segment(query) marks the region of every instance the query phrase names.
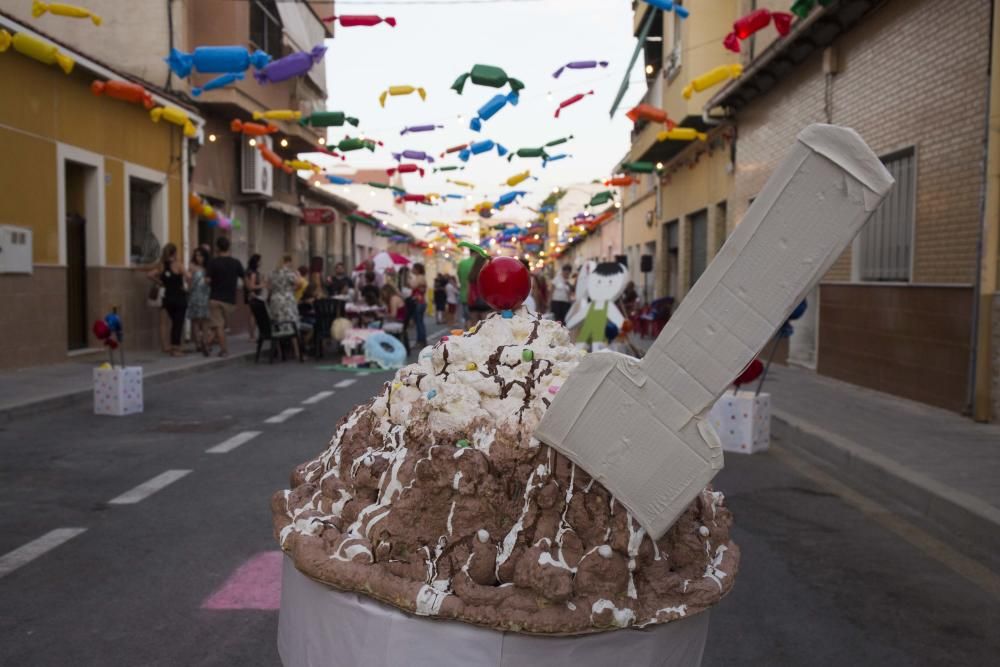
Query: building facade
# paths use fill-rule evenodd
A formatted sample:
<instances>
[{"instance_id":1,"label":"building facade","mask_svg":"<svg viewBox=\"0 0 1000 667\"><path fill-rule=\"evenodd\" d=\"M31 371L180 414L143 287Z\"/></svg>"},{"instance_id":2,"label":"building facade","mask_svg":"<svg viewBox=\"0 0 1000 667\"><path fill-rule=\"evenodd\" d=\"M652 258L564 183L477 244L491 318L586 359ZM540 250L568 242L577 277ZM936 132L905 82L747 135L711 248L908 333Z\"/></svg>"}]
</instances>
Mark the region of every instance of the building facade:
<instances>
[{"instance_id":1,"label":"building facade","mask_svg":"<svg viewBox=\"0 0 1000 667\"><path fill-rule=\"evenodd\" d=\"M636 3L634 23L647 78L647 91L640 103L664 110L671 122L700 133L695 141L659 140L657 135L667 128L661 123L637 120L632 133L632 148L623 162L645 161L656 165L656 172L633 174L636 183L622 188L623 214L623 245L631 276L646 301L669 296L680 302L724 241L729 220L727 200L732 184L731 153L734 131L729 123L703 117L703 106L712 91L704 91L685 96L684 89L691 79L716 67L733 63L733 55L724 49L718 36L722 27L731 25L739 10L738 0L723 0L698 5L685 20L673 13L659 11L645 3Z\"/></svg>"},{"instance_id":2,"label":"building facade","mask_svg":"<svg viewBox=\"0 0 1000 667\"><path fill-rule=\"evenodd\" d=\"M91 82L125 78L126 73L91 55L89 47L104 43L78 22L34 21L29 17L0 13L0 27L13 35L21 33L52 47L76 63L69 74L10 49L0 56L0 76L6 92L0 97L0 143L6 158L0 166L0 189L6 198L0 210L0 224L29 231L33 250L27 271L0 274L0 292L6 296L0 320L5 345L0 346L0 369L67 361L68 356L98 347L90 329L91 323L117 306L123 320L131 349L158 347L159 312L145 305L149 284L144 275L163 243L172 242L183 248L187 226L188 168L191 156L190 143L178 126L165 122L153 123L145 107L91 93ZM154 104L182 108L196 125L204 124L197 111L177 96L149 83ZM30 15L30 3L18 13Z\"/></svg>"},{"instance_id":3,"label":"building facade","mask_svg":"<svg viewBox=\"0 0 1000 667\"><path fill-rule=\"evenodd\" d=\"M802 127L821 121L855 128L883 160L897 182L884 203L811 296L811 318L793 340L793 354L824 375L961 412L971 411L975 399L977 322L996 317L996 307L979 299L985 170L990 69L992 3L988 0L967 0L940 13L933 2L842 0L795 22L788 37L775 41L773 29L761 32L759 41L744 49L745 75L716 94L706 107L714 114L724 113L738 125L733 188L728 201L728 214L738 222ZM785 10L787 3L757 1L756 5ZM996 374L988 365L978 373Z\"/></svg>"},{"instance_id":4,"label":"building facade","mask_svg":"<svg viewBox=\"0 0 1000 667\"><path fill-rule=\"evenodd\" d=\"M98 344L89 331L90 323L115 307L123 317L130 349L159 349L162 314L145 302L150 284L145 275L168 242L176 245L186 263L194 247L224 234L231 238L234 255L244 261L253 253L261 253L265 271L290 252L297 264L323 267L344 254L346 220L353 203L314 192L311 182L264 162L254 144L261 140L286 160L323 150L326 131L278 120L279 132L258 139L232 131L232 120L251 121L255 110L290 109L307 113L325 108L325 62L319 61L306 76L267 85L258 84L248 70L244 80L218 90L194 91L216 75L196 74L184 80L172 73L164 60L173 48L188 52L201 45L243 45L265 51L275 58L322 45L332 34L320 18L333 13L333 2L255 0L221 3L139 0L125 7L111 0L92 0L86 6L104 19L101 26L48 15L33 19L30 3L12 3L0 13L0 26L12 34L28 33L77 62L69 74L9 49L0 59L0 78L9 92L0 98L0 142L6 154L20 156L0 166L0 184L7 198L0 216L0 225L30 232L33 246L30 273L0 273L0 290L14 295L12 308L0 316L7 344L0 353L0 368L60 362L73 354L93 351ZM180 126L152 121L147 108L90 93L91 82L112 79L136 82L152 93L155 105L179 108L194 124L195 136L185 136ZM232 229L224 230L189 207L189 197L195 196L233 220ZM331 223L320 226L303 224L303 208L312 194L312 204L337 211ZM235 332L246 326L246 312L233 322Z\"/></svg>"}]
</instances>

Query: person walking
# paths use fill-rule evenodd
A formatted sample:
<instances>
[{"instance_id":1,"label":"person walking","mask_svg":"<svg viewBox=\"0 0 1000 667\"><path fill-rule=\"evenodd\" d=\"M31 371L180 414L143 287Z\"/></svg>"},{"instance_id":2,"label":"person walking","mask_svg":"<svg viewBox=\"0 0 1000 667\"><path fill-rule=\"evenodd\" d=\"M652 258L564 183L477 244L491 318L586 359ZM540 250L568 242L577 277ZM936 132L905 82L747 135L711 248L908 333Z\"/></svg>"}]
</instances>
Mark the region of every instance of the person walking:
<instances>
[{"instance_id":1,"label":"person walking","mask_svg":"<svg viewBox=\"0 0 1000 667\"><path fill-rule=\"evenodd\" d=\"M255 253L249 258L245 273L244 286L244 302L249 304L252 299L262 300L266 302L267 298L263 284L263 280L260 274L259 267L262 259L260 254ZM249 326L249 339L254 342L256 327L252 317Z\"/></svg>"},{"instance_id":2,"label":"person walking","mask_svg":"<svg viewBox=\"0 0 1000 667\"><path fill-rule=\"evenodd\" d=\"M162 308L170 319L170 332L168 353L172 356L183 356L181 347L184 324L187 307L187 296L185 286L185 272L178 258L177 245L168 242L163 249L160 261L156 268L149 272L148 278L163 288Z\"/></svg>"},{"instance_id":3,"label":"person walking","mask_svg":"<svg viewBox=\"0 0 1000 667\"><path fill-rule=\"evenodd\" d=\"M446 303L447 313L446 322L448 326L455 326L456 313L459 296L459 290L457 284L457 279L453 276L449 276L445 286L446 294Z\"/></svg>"},{"instance_id":4,"label":"person walking","mask_svg":"<svg viewBox=\"0 0 1000 667\"><path fill-rule=\"evenodd\" d=\"M426 329L424 319L427 307L426 300L427 282L425 272L425 266L421 263L414 263L409 280L409 286L412 291L412 297L414 305L413 314L416 330L416 344L424 347L427 343Z\"/></svg>"},{"instance_id":5,"label":"person walking","mask_svg":"<svg viewBox=\"0 0 1000 667\"><path fill-rule=\"evenodd\" d=\"M435 314L435 320L437 324L443 324L445 321L445 314L447 302L447 296L446 287L448 280L447 275L440 273L434 278L433 299Z\"/></svg>"},{"instance_id":6,"label":"person walking","mask_svg":"<svg viewBox=\"0 0 1000 667\"><path fill-rule=\"evenodd\" d=\"M225 330L235 308L237 289L240 280L245 278L244 267L240 261L230 256L230 240L223 236L216 240L216 256L211 259L207 268L207 275L210 288L209 313L212 333L203 350L205 357L209 355L215 342L220 346L219 357L228 356L228 350Z\"/></svg>"},{"instance_id":7,"label":"person walking","mask_svg":"<svg viewBox=\"0 0 1000 667\"><path fill-rule=\"evenodd\" d=\"M270 275L270 298L268 304L268 314L272 321L272 334L276 333L283 334L293 333L292 340L293 350L297 358L300 354L298 344L298 333L300 322L298 304L295 294L300 290L304 290L307 285L306 279L292 266L293 260L291 254L284 254L281 263Z\"/></svg>"},{"instance_id":8,"label":"person walking","mask_svg":"<svg viewBox=\"0 0 1000 667\"><path fill-rule=\"evenodd\" d=\"M197 351L204 352L206 337L210 334L209 319L209 306L210 288L208 284L206 270L207 258L203 249L199 247L194 251L187 275L189 290L187 310L187 317L191 322L191 332Z\"/></svg>"},{"instance_id":9,"label":"person walking","mask_svg":"<svg viewBox=\"0 0 1000 667\"><path fill-rule=\"evenodd\" d=\"M552 282L551 301L551 308L554 320L564 324L566 316L570 308L572 300L573 290L571 282L572 266L567 264L561 268L561 273L554 278Z\"/></svg>"}]
</instances>

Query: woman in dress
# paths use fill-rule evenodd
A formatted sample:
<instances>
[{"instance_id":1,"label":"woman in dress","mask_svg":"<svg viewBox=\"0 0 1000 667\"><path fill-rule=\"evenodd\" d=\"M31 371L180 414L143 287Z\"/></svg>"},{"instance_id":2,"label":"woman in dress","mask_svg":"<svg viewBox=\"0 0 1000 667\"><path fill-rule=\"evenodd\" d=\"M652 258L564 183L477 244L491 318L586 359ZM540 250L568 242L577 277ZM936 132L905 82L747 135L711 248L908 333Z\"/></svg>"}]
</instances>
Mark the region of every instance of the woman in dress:
<instances>
[{"instance_id":1,"label":"woman in dress","mask_svg":"<svg viewBox=\"0 0 1000 667\"><path fill-rule=\"evenodd\" d=\"M162 307L170 319L170 343L168 353L172 356L183 356L181 345L185 318L187 307L187 297L185 287L185 274L178 257L177 246L172 243L168 243L164 246L160 261L156 267L147 274L148 278L163 289Z\"/></svg>"},{"instance_id":2,"label":"woman in dress","mask_svg":"<svg viewBox=\"0 0 1000 667\"><path fill-rule=\"evenodd\" d=\"M287 254L282 257L282 262L270 277L270 297L268 307L269 316L272 322L272 334L278 334L297 333L299 325L299 312L295 292L306 287L306 280L293 268L291 255ZM292 341L295 354L299 357L298 342L298 335L292 335Z\"/></svg>"},{"instance_id":3,"label":"woman in dress","mask_svg":"<svg viewBox=\"0 0 1000 667\"><path fill-rule=\"evenodd\" d=\"M248 304L253 299L267 300L263 285L263 280L260 274L261 255L255 253L249 258L245 273L244 286L244 302ZM251 317L249 328L249 337L250 341L254 341L256 328Z\"/></svg>"},{"instance_id":4,"label":"woman in dress","mask_svg":"<svg viewBox=\"0 0 1000 667\"><path fill-rule=\"evenodd\" d=\"M427 307L426 302L427 282L423 263L415 263L412 268L412 272L409 279L409 286L412 291L412 297L414 304L413 318L415 322L416 330L416 343L419 347L427 345L424 317Z\"/></svg>"},{"instance_id":5,"label":"woman in dress","mask_svg":"<svg viewBox=\"0 0 1000 667\"><path fill-rule=\"evenodd\" d=\"M187 274L187 278L190 288L187 310L187 317L191 322L192 335L198 351L206 354L205 337L211 332L208 324L210 287L207 282L205 268L207 264L207 258L203 249L200 247L195 249Z\"/></svg>"}]
</instances>

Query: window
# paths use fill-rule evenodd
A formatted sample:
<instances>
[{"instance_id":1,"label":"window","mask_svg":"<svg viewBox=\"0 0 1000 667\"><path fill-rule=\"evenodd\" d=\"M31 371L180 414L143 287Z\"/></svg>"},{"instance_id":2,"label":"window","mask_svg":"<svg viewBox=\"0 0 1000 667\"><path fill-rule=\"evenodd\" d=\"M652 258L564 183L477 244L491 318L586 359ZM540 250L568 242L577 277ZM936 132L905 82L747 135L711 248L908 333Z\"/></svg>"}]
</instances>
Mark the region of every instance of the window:
<instances>
[{"instance_id":1,"label":"window","mask_svg":"<svg viewBox=\"0 0 1000 667\"><path fill-rule=\"evenodd\" d=\"M882 158L883 162L895 180L895 183L881 204L860 232L855 248L856 252L854 263L858 280L878 282L884 281L905 282L910 281L912 240L914 223L915 155L912 147Z\"/></svg>"},{"instance_id":2,"label":"window","mask_svg":"<svg viewBox=\"0 0 1000 667\"><path fill-rule=\"evenodd\" d=\"M250 41L259 48L276 58L281 57L282 53L282 26L276 5L275 0L250 0Z\"/></svg>"},{"instance_id":3,"label":"window","mask_svg":"<svg viewBox=\"0 0 1000 667\"><path fill-rule=\"evenodd\" d=\"M682 63L682 50L683 46L682 42L683 20L676 11L672 13L673 28L671 32L670 47L670 51L666 59L665 76L668 81L672 82L680 72ZM675 4L680 5L684 3L678 0Z\"/></svg>"},{"instance_id":4,"label":"window","mask_svg":"<svg viewBox=\"0 0 1000 667\"><path fill-rule=\"evenodd\" d=\"M160 251L160 242L157 238L154 231L154 217L156 213L156 201L158 197L160 187L156 184L133 178L129 178L129 226L130 238L129 259L134 264L145 264L153 262L158 258Z\"/></svg>"},{"instance_id":5,"label":"window","mask_svg":"<svg viewBox=\"0 0 1000 667\"><path fill-rule=\"evenodd\" d=\"M708 227L707 210L702 210L688 216L688 221L691 237L689 263L689 285L693 286L705 269L707 264L707 231Z\"/></svg>"}]
</instances>

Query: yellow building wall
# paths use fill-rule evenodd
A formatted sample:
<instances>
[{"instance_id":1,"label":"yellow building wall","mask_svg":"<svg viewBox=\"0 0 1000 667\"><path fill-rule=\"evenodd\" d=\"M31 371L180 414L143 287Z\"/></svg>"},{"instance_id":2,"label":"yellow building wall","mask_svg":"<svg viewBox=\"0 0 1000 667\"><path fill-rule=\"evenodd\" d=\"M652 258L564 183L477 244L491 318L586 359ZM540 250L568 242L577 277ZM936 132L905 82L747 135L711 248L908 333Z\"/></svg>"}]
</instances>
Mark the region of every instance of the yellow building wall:
<instances>
[{"instance_id":1,"label":"yellow building wall","mask_svg":"<svg viewBox=\"0 0 1000 667\"><path fill-rule=\"evenodd\" d=\"M169 186L169 240L179 244L182 238L184 203L181 183L182 130L165 122L154 124L143 107L91 94L89 86L96 77L79 66L69 75L11 51L0 58L0 81L10 82L0 100L0 132L5 158L0 164L0 186L6 198L0 214L0 221L30 227L34 232L34 262L51 264L58 263L57 176L57 141L105 156L107 265L124 264L124 198L127 190L123 178L125 161L167 174Z\"/></svg>"},{"instance_id":2,"label":"yellow building wall","mask_svg":"<svg viewBox=\"0 0 1000 667\"><path fill-rule=\"evenodd\" d=\"M105 231L106 239L106 263L113 266L124 265L128 262L125 246L125 205L124 165L122 161L111 158L105 158L104 164L106 183L106 227Z\"/></svg>"},{"instance_id":3,"label":"yellow building wall","mask_svg":"<svg viewBox=\"0 0 1000 667\"><path fill-rule=\"evenodd\" d=\"M57 264L59 256L59 240L56 222L57 214L56 145L50 141L8 129L2 110L10 104L7 96L0 96L0 144L3 148L3 157L0 161L0 193L3 193L4 202L0 209L0 224L10 224L30 228L33 232L34 262L44 264ZM0 65L0 80L4 77ZM42 176L52 174L51 178Z\"/></svg>"},{"instance_id":4,"label":"yellow building wall","mask_svg":"<svg viewBox=\"0 0 1000 667\"><path fill-rule=\"evenodd\" d=\"M728 212L729 208L727 202L733 182L733 176L727 170L729 159L728 145L724 143L724 148L702 153L692 169L683 165L676 171L667 175L661 188L661 224L653 231L658 239L663 239L662 224L678 221L678 280L679 296L685 295L690 289L691 230L690 216L702 210L707 210L708 217L707 249L709 262L721 246L734 223L729 215L721 215L723 210ZM656 282L658 295L665 293L666 286L665 271L666 250L661 242L657 249ZM701 147L694 145L678 156L677 160L685 160L690 152Z\"/></svg>"},{"instance_id":5,"label":"yellow building wall","mask_svg":"<svg viewBox=\"0 0 1000 667\"><path fill-rule=\"evenodd\" d=\"M739 17L740 0L716 0L712 2L700 2L692 9L689 17L678 22L680 33L681 65L676 78L671 81L665 81L663 107L671 118L679 122L687 116L700 116L705 102L716 92L717 88L711 88L700 93L695 93L688 101L683 98L682 91L690 80L718 66L740 62L740 56L727 50L722 45L723 38L732 28L732 24ZM674 46L675 18L669 13L665 13L664 57L668 58Z\"/></svg>"}]
</instances>

